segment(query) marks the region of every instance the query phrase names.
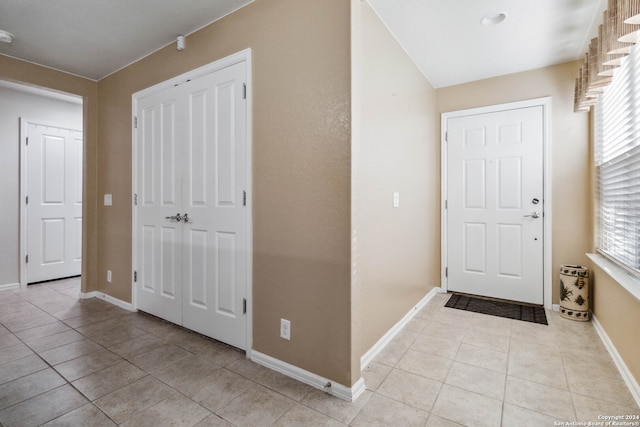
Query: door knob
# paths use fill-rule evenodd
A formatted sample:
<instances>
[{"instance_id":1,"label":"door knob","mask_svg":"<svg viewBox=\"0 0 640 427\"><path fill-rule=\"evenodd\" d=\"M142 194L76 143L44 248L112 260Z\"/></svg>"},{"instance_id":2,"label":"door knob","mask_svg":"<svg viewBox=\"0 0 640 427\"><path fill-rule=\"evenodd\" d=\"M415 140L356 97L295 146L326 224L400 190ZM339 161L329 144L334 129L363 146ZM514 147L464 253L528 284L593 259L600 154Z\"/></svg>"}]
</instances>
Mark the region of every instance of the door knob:
<instances>
[{"instance_id":1,"label":"door knob","mask_svg":"<svg viewBox=\"0 0 640 427\"><path fill-rule=\"evenodd\" d=\"M188 215L188 213L185 213L183 217L183 221L186 223L188 223L190 219Z\"/></svg>"},{"instance_id":2,"label":"door knob","mask_svg":"<svg viewBox=\"0 0 640 427\"><path fill-rule=\"evenodd\" d=\"M173 220L177 220L175 221L179 222L183 219L179 212L174 216L166 216L165 219Z\"/></svg>"},{"instance_id":3,"label":"door knob","mask_svg":"<svg viewBox=\"0 0 640 427\"><path fill-rule=\"evenodd\" d=\"M524 217L526 217L539 218L540 212L539 212L535 211L537 212L532 212L532 213L528 215L524 215Z\"/></svg>"}]
</instances>

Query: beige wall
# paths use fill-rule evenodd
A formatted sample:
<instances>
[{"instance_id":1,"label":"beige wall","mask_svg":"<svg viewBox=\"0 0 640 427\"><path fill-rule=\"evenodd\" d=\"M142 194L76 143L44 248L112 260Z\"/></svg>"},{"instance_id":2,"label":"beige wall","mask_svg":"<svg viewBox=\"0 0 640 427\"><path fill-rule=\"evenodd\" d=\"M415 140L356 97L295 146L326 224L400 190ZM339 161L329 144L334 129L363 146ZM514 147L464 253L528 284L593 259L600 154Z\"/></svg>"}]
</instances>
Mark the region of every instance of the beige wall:
<instances>
[{"instance_id":1,"label":"beige wall","mask_svg":"<svg viewBox=\"0 0 640 427\"><path fill-rule=\"evenodd\" d=\"M606 273L594 264L592 262L590 266L592 284L593 312L617 350L629 370L636 380L640 383L640 341L638 337L638 327L640 323L640 301L624 289Z\"/></svg>"},{"instance_id":2,"label":"beige wall","mask_svg":"<svg viewBox=\"0 0 640 427\"><path fill-rule=\"evenodd\" d=\"M83 116L85 145L84 154L83 221L83 241L82 290L87 292L95 289L97 250L96 208L97 202L96 192L97 174L97 86L96 82L5 56L0 55L0 79L82 96L83 100Z\"/></svg>"},{"instance_id":3,"label":"beige wall","mask_svg":"<svg viewBox=\"0 0 640 427\"><path fill-rule=\"evenodd\" d=\"M99 82L100 110L100 166L98 194L113 193L113 207L99 207L98 234L99 250L98 289L125 301L131 300L131 98L133 93L174 76L247 48L253 51L253 319L253 349L348 386L351 386L350 241L350 170L351 166L350 123L350 92L349 3L341 0L259 0L187 37L187 49L179 53L172 44ZM291 342L279 338L280 317L291 320ZM113 270L113 283L106 285L106 269Z\"/></svg>"},{"instance_id":4,"label":"beige wall","mask_svg":"<svg viewBox=\"0 0 640 427\"><path fill-rule=\"evenodd\" d=\"M360 358L371 347L435 286L440 286L440 144L436 136L435 91L380 20L368 3L354 0L352 11L354 109L353 150L353 244L352 252L354 268L353 283L354 365L359 364ZM393 192L400 192L399 208L392 206Z\"/></svg>"},{"instance_id":5,"label":"beige wall","mask_svg":"<svg viewBox=\"0 0 640 427\"><path fill-rule=\"evenodd\" d=\"M591 243L591 221L588 113L573 113L573 96L575 80L581 63L577 61L548 67L540 69L443 88L437 90L437 114L446 112L529 99L551 96L551 160L552 214L552 267L553 287L552 302L558 305L559 273L560 264L585 264L587 260L585 253L590 251Z\"/></svg>"}]
</instances>

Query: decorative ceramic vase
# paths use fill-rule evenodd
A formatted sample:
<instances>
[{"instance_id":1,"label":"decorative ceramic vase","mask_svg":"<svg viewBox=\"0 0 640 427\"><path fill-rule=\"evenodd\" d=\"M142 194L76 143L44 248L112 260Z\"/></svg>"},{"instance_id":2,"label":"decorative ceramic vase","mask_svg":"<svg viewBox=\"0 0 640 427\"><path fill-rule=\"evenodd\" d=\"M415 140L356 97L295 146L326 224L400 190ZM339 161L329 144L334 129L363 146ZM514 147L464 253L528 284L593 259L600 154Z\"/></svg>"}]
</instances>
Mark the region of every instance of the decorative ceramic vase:
<instances>
[{"instance_id":1,"label":"decorative ceramic vase","mask_svg":"<svg viewBox=\"0 0 640 427\"><path fill-rule=\"evenodd\" d=\"M581 321L588 321L590 316L589 311L590 304L589 299L589 272L587 268L579 265L561 265L560 270L560 315L564 318Z\"/></svg>"}]
</instances>

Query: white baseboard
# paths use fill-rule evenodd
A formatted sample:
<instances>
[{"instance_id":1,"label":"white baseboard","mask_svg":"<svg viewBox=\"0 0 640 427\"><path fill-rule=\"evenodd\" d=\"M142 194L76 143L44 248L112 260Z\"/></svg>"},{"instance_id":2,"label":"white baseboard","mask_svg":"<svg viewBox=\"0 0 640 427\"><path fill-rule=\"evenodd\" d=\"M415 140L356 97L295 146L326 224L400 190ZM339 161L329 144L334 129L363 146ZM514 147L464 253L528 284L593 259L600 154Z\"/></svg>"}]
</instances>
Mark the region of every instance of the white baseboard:
<instances>
[{"instance_id":1,"label":"white baseboard","mask_svg":"<svg viewBox=\"0 0 640 427\"><path fill-rule=\"evenodd\" d=\"M0 292L3 291L9 290L16 289L20 288L20 283L10 283L8 284L0 285Z\"/></svg>"},{"instance_id":2,"label":"white baseboard","mask_svg":"<svg viewBox=\"0 0 640 427\"><path fill-rule=\"evenodd\" d=\"M602 341L612 358L622 377L630 391L638 406L640 406L640 386L638 382L631 373L620 355L604 329L597 319L595 315L591 313L593 324Z\"/></svg>"},{"instance_id":3,"label":"white baseboard","mask_svg":"<svg viewBox=\"0 0 640 427\"><path fill-rule=\"evenodd\" d=\"M93 291L86 293L80 293L78 298L83 299L98 298L110 303L114 305L129 311L135 311L131 303L128 303L106 294L102 292Z\"/></svg>"},{"instance_id":4,"label":"white baseboard","mask_svg":"<svg viewBox=\"0 0 640 427\"><path fill-rule=\"evenodd\" d=\"M353 387L348 387L334 382L318 375L259 352L252 350L250 358L254 362L283 374L289 377L335 396L344 400L351 402L355 401L365 390L364 380L360 378Z\"/></svg>"},{"instance_id":5,"label":"white baseboard","mask_svg":"<svg viewBox=\"0 0 640 427\"><path fill-rule=\"evenodd\" d=\"M366 390L365 381L361 378L350 388L343 385L334 383L327 379L305 370L254 350L251 350L246 353L251 360L261 365L274 370L313 387L321 390L347 401L353 402ZM417 304L368 351L361 358L361 370L365 368L369 362L373 359L428 302L436 293L442 293L441 287L435 287Z\"/></svg>"},{"instance_id":6,"label":"white baseboard","mask_svg":"<svg viewBox=\"0 0 640 427\"><path fill-rule=\"evenodd\" d=\"M80 292L79 297L81 299L88 299L97 297L98 292L96 291L86 293Z\"/></svg>"},{"instance_id":7,"label":"white baseboard","mask_svg":"<svg viewBox=\"0 0 640 427\"><path fill-rule=\"evenodd\" d=\"M440 287L435 287L415 306L397 323L370 349L361 357L361 370L364 370L369 363L376 357L403 328L429 301L436 293L440 293L442 292Z\"/></svg>"}]
</instances>

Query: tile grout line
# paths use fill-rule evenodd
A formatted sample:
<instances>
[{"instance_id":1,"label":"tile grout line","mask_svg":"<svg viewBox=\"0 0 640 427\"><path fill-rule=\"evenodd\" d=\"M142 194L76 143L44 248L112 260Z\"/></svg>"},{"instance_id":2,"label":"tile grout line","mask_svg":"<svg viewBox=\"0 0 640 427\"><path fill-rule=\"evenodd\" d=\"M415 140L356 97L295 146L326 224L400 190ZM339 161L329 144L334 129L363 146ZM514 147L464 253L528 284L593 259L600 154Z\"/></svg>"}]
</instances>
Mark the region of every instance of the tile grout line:
<instances>
[{"instance_id":1,"label":"tile grout line","mask_svg":"<svg viewBox=\"0 0 640 427\"><path fill-rule=\"evenodd\" d=\"M15 337L31 351L36 355L37 355L39 359L43 361L46 367L36 372L51 368L53 372L54 372L62 378L65 384L55 388L51 390L53 390L68 384L82 396L94 407L98 409L101 412L109 419L115 423L115 421L110 417L98 406L90 399L86 396L78 389L72 383L72 382L65 377L56 370L55 366L50 363L45 359L36 351L27 342L20 338L8 329L8 332L15 336ZM64 324L65 326L81 335L86 339L97 344L102 350L112 351L108 348L98 342L94 340L89 336L81 332L75 327L66 323L65 320L61 319L54 315L48 312L47 310L37 306L30 301L25 299L21 296L17 296L37 309L55 318L57 322ZM193 402L197 404L204 409L210 414L215 414L215 416L228 422L231 422L223 418L216 412L210 410L204 407L199 403L185 395L178 390L174 388L170 385L166 383L159 378L154 375L154 373L147 370L142 370L145 372L146 376L151 377L161 382L171 388L175 392L173 393L178 393ZM254 379L238 373L236 373L252 382L253 386L251 387L259 386L264 387L267 389L292 401L294 405L297 403L301 404L307 407L306 405L302 404L302 402L285 395L279 391L272 388L265 384L261 384ZM191 355L198 354L197 350L195 353L190 349L183 346L178 343L172 343L177 346L177 347L189 352ZM171 342L166 340L162 337L158 335L154 334L143 329L144 332L163 340L168 344L172 344ZM118 355L121 359L130 363L134 363L132 361L125 357ZM95 374L109 368L110 367L106 367L100 370L87 375ZM230 370L225 366L221 366L220 369L225 369L231 372L235 373L236 372ZM77 328L79 328L92 325L83 324ZM163 399L162 401L150 406L152 407L166 400L167 399ZM40 395L44 393L41 393L35 396L31 396L30 399ZM319 412L313 408L309 407L308 408L316 412ZM67 414L62 414L54 419L59 418ZM58 346L47 350L51 350L62 346ZM83 356L79 356L69 360L73 360ZM199 333L194 335L199 336ZM46 422L52 421L51 419ZM101 322L95 322L96 324ZM50 336L56 334L51 334ZM307 393L305 397L309 394ZM106 321L111 319L107 319Z\"/></svg>"},{"instance_id":2,"label":"tile grout line","mask_svg":"<svg viewBox=\"0 0 640 427\"><path fill-rule=\"evenodd\" d=\"M562 353L562 349L560 339L557 328L556 329L554 325L554 337L558 348L560 353L560 359L562 366L564 377L571 400L572 407L572 411L576 421L579 420L575 402L575 395L572 391L568 373L566 368L565 359Z\"/></svg>"},{"instance_id":3,"label":"tile grout line","mask_svg":"<svg viewBox=\"0 0 640 427\"><path fill-rule=\"evenodd\" d=\"M113 420L96 405L76 387L63 375L55 369L54 365L51 364L45 359L36 351L25 341L14 333L10 331L16 338L39 358L47 367L40 370L23 376L12 380L13 381L23 378L34 373L40 372L45 370L50 369L63 379L65 382L65 384L59 386L35 395L30 397L29 398L13 404L3 410L24 402L31 399L42 395L51 391L68 385L85 399L87 400L87 402L96 408L104 414L108 419L112 421L117 425L114 420ZM72 330L80 334L84 337L91 340L91 341L95 342L74 328L68 325L63 321L44 310L36 306L36 307L54 318L68 327ZM60 415L50 420L45 421L50 422L78 409L78 408L73 409L73 410ZM27 328L23 330L32 329L33 328ZM4 324L0 323L5 328ZM60 347L53 347L58 349Z\"/></svg>"},{"instance_id":4,"label":"tile grout line","mask_svg":"<svg viewBox=\"0 0 640 427\"><path fill-rule=\"evenodd\" d=\"M109 393L119 390L128 386L147 377L150 377L164 384L175 392L170 395L172 396L177 393L181 395L195 403L204 409L211 414L215 414L207 408L203 407L200 403L190 398L179 391L169 384L168 384L161 379L157 377L151 372L136 365L133 361L126 357L120 355L112 351L107 347L94 340L90 337L77 330L76 328L67 324L62 320L63 323L93 342L94 342L105 350L114 353L124 361L134 366L139 369L146 374L146 375ZM70 385L80 393L96 408L101 412L110 420L116 425L120 425L122 423L118 423L113 419L96 404L90 399L77 389L74 385L70 383ZM167 344L172 344L179 348L189 352L192 355L196 354L190 350L183 347L177 344L172 343L157 335L151 333L143 329L137 328L143 330L146 333L164 341ZM170 396L136 413L131 415L127 420L138 414L167 400ZM85 376L85 377L91 375L101 372L113 366L111 365L94 372ZM90 326L93 324L86 324L78 327ZM93 323L94 325L101 322L101 321ZM105 396L101 396L95 400L97 400ZM104 321L113 320L111 319L106 319ZM119 344L118 342L113 345ZM137 327L133 325L133 327ZM65 380L67 379L63 377ZM220 418L220 417L216 414Z\"/></svg>"},{"instance_id":5,"label":"tile grout line","mask_svg":"<svg viewBox=\"0 0 640 427\"><path fill-rule=\"evenodd\" d=\"M134 364L131 360L112 351L107 347L100 343L94 340L90 336L86 335L79 331L74 327L64 322L64 320L59 320L62 322L73 330L80 334L87 339L99 345L102 349L110 352L117 355L123 361L129 363L144 372L146 374L144 376L136 380L121 387L95 399L97 400L105 396L110 393L114 392L130 385L147 377L151 377L161 382L171 388L174 392L172 395L180 392L168 384L165 383L150 372ZM69 384L88 400L90 404L96 408L106 416L110 420L116 425L122 424L117 422L112 418L96 404L94 400L90 399L85 395L71 383ZM96 374L110 368L116 364L112 364L96 371L88 374L73 381L76 381L83 378L88 376ZM161 401L154 404L150 406L135 414L132 414L128 419L158 404L163 402L169 398L167 397ZM81 325L78 328L94 325L99 323L109 321L115 318L110 318L112 319L107 319L93 323ZM86 355L83 355L69 360L73 360ZM91 353L94 353L101 350L98 350ZM116 345L120 343L116 343L112 345ZM143 332L148 333L147 330ZM191 352L191 351L184 349L187 351ZM63 377L65 380L67 379Z\"/></svg>"},{"instance_id":6,"label":"tile grout line","mask_svg":"<svg viewBox=\"0 0 640 427\"><path fill-rule=\"evenodd\" d=\"M512 328L513 324L511 322L511 325L507 350L507 364L504 376L504 385L503 390L502 409L500 423L501 427L504 423L505 407L507 403L507 383L509 375L509 370L510 362L512 351ZM512 318L512 322L514 321Z\"/></svg>"}]
</instances>

